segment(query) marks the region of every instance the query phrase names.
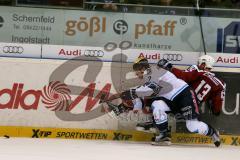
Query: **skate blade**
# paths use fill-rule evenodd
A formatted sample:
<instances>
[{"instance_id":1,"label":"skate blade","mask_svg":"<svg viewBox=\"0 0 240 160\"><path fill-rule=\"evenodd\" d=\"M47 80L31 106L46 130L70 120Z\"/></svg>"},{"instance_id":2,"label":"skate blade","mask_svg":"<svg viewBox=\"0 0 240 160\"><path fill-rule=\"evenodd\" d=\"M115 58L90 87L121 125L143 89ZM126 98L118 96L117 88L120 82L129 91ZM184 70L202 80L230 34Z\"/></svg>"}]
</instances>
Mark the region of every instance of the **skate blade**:
<instances>
[{"instance_id":1,"label":"skate blade","mask_svg":"<svg viewBox=\"0 0 240 160\"><path fill-rule=\"evenodd\" d=\"M171 141L165 141L163 142L151 142L152 145L157 146L170 146L172 144Z\"/></svg>"}]
</instances>

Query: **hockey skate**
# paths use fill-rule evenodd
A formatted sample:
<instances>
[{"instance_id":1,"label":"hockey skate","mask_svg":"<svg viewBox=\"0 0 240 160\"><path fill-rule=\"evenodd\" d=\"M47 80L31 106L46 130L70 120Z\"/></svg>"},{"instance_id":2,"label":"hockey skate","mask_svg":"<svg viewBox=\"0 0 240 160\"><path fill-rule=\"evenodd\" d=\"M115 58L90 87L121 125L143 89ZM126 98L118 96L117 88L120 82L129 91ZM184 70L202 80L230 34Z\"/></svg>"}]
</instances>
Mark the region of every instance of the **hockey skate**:
<instances>
[{"instance_id":1,"label":"hockey skate","mask_svg":"<svg viewBox=\"0 0 240 160\"><path fill-rule=\"evenodd\" d=\"M221 144L219 131L215 129L213 129L214 131L211 137L216 147L219 147Z\"/></svg>"},{"instance_id":2,"label":"hockey skate","mask_svg":"<svg viewBox=\"0 0 240 160\"><path fill-rule=\"evenodd\" d=\"M171 145L171 139L170 132L162 132L164 133L160 133L159 135L152 138L152 143L151 143L152 145L161 146L167 146Z\"/></svg>"}]
</instances>

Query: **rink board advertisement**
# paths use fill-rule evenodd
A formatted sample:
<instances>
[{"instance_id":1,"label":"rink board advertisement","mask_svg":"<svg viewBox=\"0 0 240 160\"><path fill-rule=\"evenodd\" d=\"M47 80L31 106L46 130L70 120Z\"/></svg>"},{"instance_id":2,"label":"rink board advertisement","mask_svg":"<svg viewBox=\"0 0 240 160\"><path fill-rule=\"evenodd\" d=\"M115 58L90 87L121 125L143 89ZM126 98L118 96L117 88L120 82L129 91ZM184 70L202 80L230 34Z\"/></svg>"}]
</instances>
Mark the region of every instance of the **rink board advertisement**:
<instances>
[{"instance_id":1,"label":"rink board advertisement","mask_svg":"<svg viewBox=\"0 0 240 160\"><path fill-rule=\"evenodd\" d=\"M35 59L35 60L11 58L0 58L0 67L5 69L0 70L2 76L0 86L0 115L1 117L0 126L26 126L75 128L104 129L118 129L122 122L117 119L115 119L105 112L104 108L104 104L99 104L99 99L103 96L107 96L142 83L132 76L135 75L130 71L131 65L127 63L123 65L118 63L83 61L74 60L70 61L41 60ZM218 128L223 133L231 133L236 134L240 133L239 127L239 92L238 88L239 78L239 73L216 73L227 83L227 87L225 104L222 109L222 113L220 117L215 117L208 114L208 108L202 109L206 120ZM137 122L147 120L145 116L137 117L133 124L129 118L123 119L126 124L129 120L129 125L125 125L123 129L132 128ZM119 100L113 103L119 104ZM231 120L231 125L227 124Z\"/></svg>"},{"instance_id":2,"label":"rink board advertisement","mask_svg":"<svg viewBox=\"0 0 240 160\"><path fill-rule=\"evenodd\" d=\"M130 62L134 62L137 58L142 57L147 58L150 63L156 63L161 59L165 59L169 60L172 64L183 65L189 65L196 64L198 58L202 54L199 52L193 52L173 51L155 50L135 49L127 48L123 50L119 48L111 46L111 48L105 47L80 46L58 45L48 45L32 44L10 43L0 43L0 56L4 57L34 58L47 59L68 60L72 59L81 60L100 61L105 62L123 62L121 63ZM208 54L215 58L215 67L227 67L240 68L240 55L238 54L209 53Z\"/></svg>"},{"instance_id":3,"label":"rink board advertisement","mask_svg":"<svg viewBox=\"0 0 240 160\"><path fill-rule=\"evenodd\" d=\"M93 129L95 130L83 129L58 128L24 127L16 127L18 126L8 127L0 126L0 136L9 137L9 138L13 137L17 137L40 138L54 138L67 139L84 140L82 139L89 140L101 140L124 141L142 141L150 143L152 138L154 135L150 133L146 133L137 131L127 130L101 130ZM172 143L189 144L204 144L213 145L211 138L205 136L201 136L196 134L190 134L172 133ZM240 146L240 136L228 135L221 135L221 143L227 145Z\"/></svg>"},{"instance_id":4,"label":"rink board advertisement","mask_svg":"<svg viewBox=\"0 0 240 160\"><path fill-rule=\"evenodd\" d=\"M72 61L68 64L63 65L64 61L58 61L19 59L12 60L14 59L0 58L0 67L4 68L0 71L2 76L0 86L0 114L1 118L0 125L17 126L61 127L84 128L117 129L117 121L104 112L103 105L98 104L100 97L104 95L107 96L111 93L115 93L119 86L120 82L117 81L114 86L111 77L110 66L106 63L97 63L89 61L85 64L78 61ZM116 75L121 75L117 66L112 68L116 78L121 79Z\"/></svg>"},{"instance_id":5,"label":"rink board advertisement","mask_svg":"<svg viewBox=\"0 0 240 160\"><path fill-rule=\"evenodd\" d=\"M142 57L143 57L147 58L150 63L156 63L161 59L166 59L170 61L174 64L189 65L197 61L197 60L200 55L200 53L194 52L188 52L174 51L154 50L134 49L130 49L122 50L119 48L113 49L115 50L110 50L106 48L101 47L79 46L71 46L51 45L42 45L42 58L45 59L72 59L81 56L83 57L79 60L95 60L92 58L98 58L98 60L108 62L124 62L122 63L129 62L134 62L137 58Z\"/></svg>"},{"instance_id":6,"label":"rink board advertisement","mask_svg":"<svg viewBox=\"0 0 240 160\"><path fill-rule=\"evenodd\" d=\"M231 67L229 68L233 67L232 68L236 67L239 68L240 66L240 55L238 54L234 54L218 53L208 53L208 55L212 56L215 60L215 65L213 66L220 67L218 66L223 67Z\"/></svg>"},{"instance_id":7,"label":"rink board advertisement","mask_svg":"<svg viewBox=\"0 0 240 160\"><path fill-rule=\"evenodd\" d=\"M0 43L0 56L3 57L12 57L29 58L41 58L41 45L33 44L29 44L11 43Z\"/></svg>"},{"instance_id":8,"label":"rink board advertisement","mask_svg":"<svg viewBox=\"0 0 240 160\"><path fill-rule=\"evenodd\" d=\"M116 58L113 57L117 55L121 55L121 51L119 48L114 50L115 51L107 51L102 47L81 46L77 46L49 45L42 45L42 58L45 59L66 59L64 60L70 59L87 60L94 60L94 58L97 58L98 61L113 62L111 61L120 62L122 61L121 56L119 56ZM76 58L80 56L82 57L80 58Z\"/></svg>"},{"instance_id":9,"label":"rink board advertisement","mask_svg":"<svg viewBox=\"0 0 240 160\"><path fill-rule=\"evenodd\" d=\"M161 15L106 12L83 11L71 10L66 10L35 8L13 7L5 7L0 7L0 42L20 43L43 44L87 46L103 47L112 44L120 48L126 48L123 44L126 41L130 41L132 49L157 50L172 51L203 52L202 41L200 30L199 19L195 16ZM202 17L203 31L207 52L220 53L240 53L239 44L239 28L240 24L239 19L225 18Z\"/></svg>"},{"instance_id":10,"label":"rink board advertisement","mask_svg":"<svg viewBox=\"0 0 240 160\"><path fill-rule=\"evenodd\" d=\"M77 139L98 140L107 140L126 141L150 141L153 135L152 134L135 131L130 131L106 130L92 129L94 130L88 129L79 129L59 128L50 128L24 127L0 127L1 131L0 132L0 136L7 135L11 137L21 137L42 138L51 138L72 139Z\"/></svg>"}]
</instances>

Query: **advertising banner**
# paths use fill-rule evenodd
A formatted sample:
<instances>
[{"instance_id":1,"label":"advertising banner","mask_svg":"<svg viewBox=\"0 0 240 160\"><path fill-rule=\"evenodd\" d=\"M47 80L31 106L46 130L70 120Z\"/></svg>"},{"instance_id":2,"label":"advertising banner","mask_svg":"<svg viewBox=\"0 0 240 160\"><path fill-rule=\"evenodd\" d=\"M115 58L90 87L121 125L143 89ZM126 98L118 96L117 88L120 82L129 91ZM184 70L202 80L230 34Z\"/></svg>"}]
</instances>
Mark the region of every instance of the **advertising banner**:
<instances>
[{"instance_id":1,"label":"advertising banner","mask_svg":"<svg viewBox=\"0 0 240 160\"><path fill-rule=\"evenodd\" d=\"M98 140L102 140L123 141L150 141L153 135L153 134L146 133L137 131L117 130L108 130L90 129L66 128L62 128L30 127L20 127L14 126L6 127L0 126L0 136L7 135L10 137L19 137L40 138L51 138L72 139L77 139Z\"/></svg>"},{"instance_id":2,"label":"advertising banner","mask_svg":"<svg viewBox=\"0 0 240 160\"><path fill-rule=\"evenodd\" d=\"M240 23L239 19L223 18L216 18L204 17L203 20L203 27L204 35L206 43L206 47L208 52L224 53L235 54L239 54L240 52L240 42L239 44L240 36Z\"/></svg>"},{"instance_id":3,"label":"advertising banner","mask_svg":"<svg viewBox=\"0 0 240 160\"><path fill-rule=\"evenodd\" d=\"M73 46L51 45L42 45L42 58L55 59L69 59L92 60L97 60L105 62L128 62L133 63L137 58L141 57L145 57L151 63L156 63L161 59L166 59L173 63L173 64L190 65L194 64L198 61L197 60L201 53L193 52L170 51L159 50L155 50L133 49L126 49L122 50L119 48L105 48L101 47L79 46Z\"/></svg>"},{"instance_id":4,"label":"advertising banner","mask_svg":"<svg viewBox=\"0 0 240 160\"><path fill-rule=\"evenodd\" d=\"M214 66L227 67L234 67L239 68L240 66L240 54L234 54L218 53L207 53L211 56L214 57L215 61L216 62Z\"/></svg>"},{"instance_id":5,"label":"advertising banner","mask_svg":"<svg viewBox=\"0 0 240 160\"><path fill-rule=\"evenodd\" d=\"M122 141L140 141L140 142L144 141L150 143L152 138L155 134L137 131L129 130L103 130L95 129L61 128L37 127L30 127L8 126L0 126L0 136L9 137L7 138L13 137L17 137L40 138L53 138L66 139L85 140L83 139L90 140L99 140ZM209 137L196 134L171 133L171 142L175 144L175 143L180 144L190 144L213 145L212 139ZM221 143L225 145L240 146L240 136L232 135L221 135Z\"/></svg>"},{"instance_id":6,"label":"advertising banner","mask_svg":"<svg viewBox=\"0 0 240 160\"><path fill-rule=\"evenodd\" d=\"M106 113L99 101L102 96L108 97L110 93L115 93L120 87L119 81L113 83L111 76L111 72L114 72L116 78L120 80L120 68L118 67L111 69L109 63L104 63L72 61L68 62L63 61L43 60L34 60L14 59L0 58L1 75L0 92L0 115L1 117L0 126L22 126L57 127L103 129L117 129L118 122Z\"/></svg>"},{"instance_id":7,"label":"advertising banner","mask_svg":"<svg viewBox=\"0 0 240 160\"><path fill-rule=\"evenodd\" d=\"M133 49L126 47L130 44L129 41L124 41L124 46L127 48L121 49L113 46L101 47L82 46L48 45L42 45L42 58L53 59L72 59L81 56L81 58L76 58L82 60L95 60L96 57L98 61L109 62L130 62L130 63L134 62L137 58L141 57L145 57L151 63L157 63L161 59L165 59L169 61L173 64L180 65L190 65L197 64L198 58L204 53L198 52L191 52L175 51L157 50L137 49ZM211 56L215 59L215 67L225 67L240 68L240 55L236 54L216 53L206 53Z\"/></svg>"},{"instance_id":8,"label":"advertising banner","mask_svg":"<svg viewBox=\"0 0 240 160\"><path fill-rule=\"evenodd\" d=\"M173 51L155 50L134 49L128 49L130 50L123 50L122 53L128 57L128 62L134 62L137 58L141 57L145 57L151 63L156 63L161 59L165 59L169 61L173 64L184 65L191 65L196 63L200 54L201 53L195 52L189 52Z\"/></svg>"},{"instance_id":9,"label":"advertising banner","mask_svg":"<svg viewBox=\"0 0 240 160\"><path fill-rule=\"evenodd\" d=\"M122 49L117 47L113 45L105 47L79 46L55 45L26 44L18 43L0 43L0 57L12 57L31 58L54 59L58 59L67 60L71 59L92 61L113 62L128 62L133 63L138 57L143 57L147 58L150 63L157 63L161 59L166 59L173 64L182 65L189 65L196 64L199 56L200 56L204 53L196 52L170 51L162 50L132 49L125 46L129 45L129 41L125 41L123 45L127 48ZM225 67L240 68L240 56L237 54L215 53L207 53L215 58L215 67Z\"/></svg>"},{"instance_id":10,"label":"advertising banner","mask_svg":"<svg viewBox=\"0 0 240 160\"><path fill-rule=\"evenodd\" d=\"M86 60L90 60L106 61L110 62L114 61L116 62L120 62L122 61L121 56L121 51L119 48L114 50L115 51L105 51L103 47L99 47L81 46L72 46L54 45L42 45L42 58L55 59L71 59ZM119 55L117 58L116 55ZM113 57L115 56L116 58Z\"/></svg>"},{"instance_id":11,"label":"advertising banner","mask_svg":"<svg viewBox=\"0 0 240 160\"><path fill-rule=\"evenodd\" d=\"M131 69L129 64L123 65L120 63L96 61L72 61L36 60L28 60L12 58L13 59L2 58L0 61L1 72L2 76L0 86L0 115L1 117L0 126L26 126L49 127L58 127L100 129L117 129L120 125L125 127L121 129L135 128L133 126L138 122L147 120L147 117L139 117L128 115L122 119L115 119L105 113L104 104L99 104L100 99L114 93L128 89L142 83L138 82L136 78L127 76ZM239 104L240 96L238 84L240 79L237 73L220 73L216 72L217 76L223 78L227 85L225 104L222 109L222 114L218 117L211 115L207 106L203 106L201 110L203 114L203 120L211 124L219 129L223 133L229 134L230 133L237 134L240 132L239 127ZM116 104L120 103L117 100ZM126 125L127 121L130 124ZM135 119L133 124L133 119Z\"/></svg>"},{"instance_id":12,"label":"advertising banner","mask_svg":"<svg viewBox=\"0 0 240 160\"><path fill-rule=\"evenodd\" d=\"M201 51L202 46L200 36L200 27L196 17L177 16L161 15L140 14L122 13L111 13L111 15L104 12L83 12L80 17L77 11L70 11L65 14L64 40L64 44L75 45L79 44L83 45L92 46L107 46L111 43L122 49L122 48L126 47L122 44L126 41L132 44L129 44L130 48L135 49L178 51L184 50L185 51ZM196 32L193 36L185 38L184 34L186 34L188 28L195 28Z\"/></svg>"},{"instance_id":13,"label":"advertising banner","mask_svg":"<svg viewBox=\"0 0 240 160\"><path fill-rule=\"evenodd\" d=\"M5 6L0 8L0 19L1 23L0 32L0 41L2 42L21 43L42 44L57 43L62 42L61 40L63 20L62 19L63 15L63 11L59 10L55 10L41 9L34 8L8 7Z\"/></svg>"},{"instance_id":14,"label":"advertising banner","mask_svg":"<svg viewBox=\"0 0 240 160\"><path fill-rule=\"evenodd\" d=\"M32 44L28 44L12 43L0 43L0 57L13 57L30 58L41 58L41 45Z\"/></svg>"},{"instance_id":15,"label":"advertising banner","mask_svg":"<svg viewBox=\"0 0 240 160\"><path fill-rule=\"evenodd\" d=\"M85 46L104 47L112 45L123 50L126 46L132 49L157 50L176 51L199 52L203 52L202 40L199 21L198 17L194 16L165 15L143 14L121 13L103 12L68 10L48 9L40 8L8 7L0 7L0 42L41 44L64 45ZM240 23L238 19L230 18L225 18L203 17L202 22L204 39L207 51L211 53L227 53L236 54L240 52L239 45L239 29ZM130 45L124 42L128 41Z\"/></svg>"}]
</instances>

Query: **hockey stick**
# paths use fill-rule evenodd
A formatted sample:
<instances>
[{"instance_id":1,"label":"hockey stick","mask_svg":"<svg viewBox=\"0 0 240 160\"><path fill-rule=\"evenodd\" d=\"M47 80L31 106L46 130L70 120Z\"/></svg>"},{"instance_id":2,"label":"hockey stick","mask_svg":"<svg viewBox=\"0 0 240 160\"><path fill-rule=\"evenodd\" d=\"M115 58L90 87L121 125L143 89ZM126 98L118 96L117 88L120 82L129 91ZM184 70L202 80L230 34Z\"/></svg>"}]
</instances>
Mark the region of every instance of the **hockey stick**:
<instances>
[{"instance_id":1,"label":"hockey stick","mask_svg":"<svg viewBox=\"0 0 240 160\"><path fill-rule=\"evenodd\" d=\"M124 112L124 110L125 109L121 108L121 106L113 104L112 102L111 104L111 101L116 99L120 98L120 95L122 94L118 93L116 94L115 94L106 99L106 95L104 94L101 96L100 101L99 103L103 105L103 103L107 104L108 108L105 108L105 111L113 118L117 119L117 118L120 114Z\"/></svg>"},{"instance_id":2,"label":"hockey stick","mask_svg":"<svg viewBox=\"0 0 240 160\"><path fill-rule=\"evenodd\" d=\"M204 51L205 56L207 54L206 49L204 37L202 23L201 16L202 14L200 10L199 4L199 0L197 0L196 3L197 13L196 14L198 15L200 28L202 42Z\"/></svg>"},{"instance_id":3,"label":"hockey stick","mask_svg":"<svg viewBox=\"0 0 240 160\"><path fill-rule=\"evenodd\" d=\"M118 94L113 94L113 95L106 99L106 94L103 94L100 99L100 102L98 103L106 103L112 101L121 97L121 93L116 93Z\"/></svg>"}]
</instances>

